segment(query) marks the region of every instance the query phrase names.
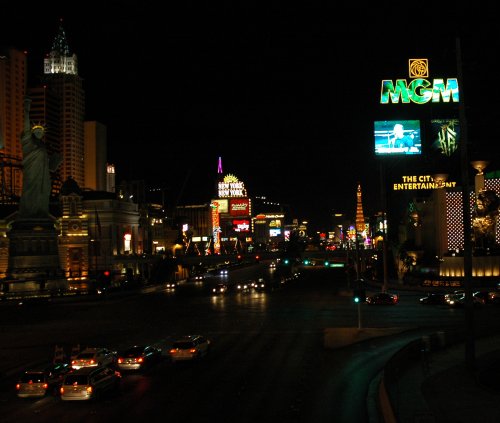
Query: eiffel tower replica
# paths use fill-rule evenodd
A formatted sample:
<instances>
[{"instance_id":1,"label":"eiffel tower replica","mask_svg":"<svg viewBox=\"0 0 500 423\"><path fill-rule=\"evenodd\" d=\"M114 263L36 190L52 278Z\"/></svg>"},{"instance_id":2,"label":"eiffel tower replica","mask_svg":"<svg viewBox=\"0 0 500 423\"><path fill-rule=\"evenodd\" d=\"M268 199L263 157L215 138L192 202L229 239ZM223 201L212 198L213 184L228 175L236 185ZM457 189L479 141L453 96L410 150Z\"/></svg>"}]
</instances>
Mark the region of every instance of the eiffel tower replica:
<instances>
[{"instance_id":1,"label":"eiffel tower replica","mask_svg":"<svg viewBox=\"0 0 500 423\"><path fill-rule=\"evenodd\" d=\"M358 182L357 193L357 199L356 214L355 223L356 233L359 234L363 234L366 230L364 214L363 212L362 197L361 185Z\"/></svg>"}]
</instances>

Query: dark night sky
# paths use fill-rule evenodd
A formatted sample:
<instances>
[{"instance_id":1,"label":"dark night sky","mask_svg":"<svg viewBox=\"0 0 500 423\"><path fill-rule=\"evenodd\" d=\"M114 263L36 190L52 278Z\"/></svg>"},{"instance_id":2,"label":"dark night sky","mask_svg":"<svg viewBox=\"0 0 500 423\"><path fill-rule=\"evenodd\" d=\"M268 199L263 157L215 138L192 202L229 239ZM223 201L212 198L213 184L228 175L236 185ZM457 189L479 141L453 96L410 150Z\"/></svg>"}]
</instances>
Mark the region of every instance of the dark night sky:
<instances>
[{"instance_id":1,"label":"dark night sky","mask_svg":"<svg viewBox=\"0 0 500 423\"><path fill-rule=\"evenodd\" d=\"M404 7L382 2L363 10L358 3L352 7L292 5L278 6L271 2L262 8L232 4L213 6L214 2L166 2L163 11L145 1L95 1L3 6L0 43L28 50L31 77L43 71L43 55L49 52L61 17L71 50L77 54L86 94L86 119L102 121L108 128L108 159L117 166L117 180L145 179L148 183L165 186L169 204L202 203L213 197L218 157L222 156L225 173L232 173L245 183L250 196L263 195L289 205L292 215L325 228L330 211L342 211L354 217L357 182L361 183L366 216L380 209L379 160L373 154L373 120L411 117L415 106L379 106L380 80L407 78L407 60L416 57L429 58L431 77L457 77L455 42L457 32L461 38L465 99L471 157L492 160L489 170L494 170L500 148L497 128L500 116L497 62L500 41L492 10L473 10L468 6L455 11L457 3L432 2ZM430 173L446 172L424 156L387 164L390 174L399 180L401 172L415 174L421 167ZM427 117L441 113L439 106L419 106L418 113ZM71 11L75 4L85 6L85 10Z\"/></svg>"}]
</instances>

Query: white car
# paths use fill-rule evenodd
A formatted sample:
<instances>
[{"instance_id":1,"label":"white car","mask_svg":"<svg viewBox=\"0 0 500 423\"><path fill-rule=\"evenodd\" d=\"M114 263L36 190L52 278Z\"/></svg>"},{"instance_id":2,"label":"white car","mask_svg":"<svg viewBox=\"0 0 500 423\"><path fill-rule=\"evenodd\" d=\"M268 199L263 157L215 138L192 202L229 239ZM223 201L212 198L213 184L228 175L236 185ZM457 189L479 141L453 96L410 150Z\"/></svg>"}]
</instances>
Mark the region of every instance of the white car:
<instances>
[{"instance_id":1,"label":"white car","mask_svg":"<svg viewBox=\"0 0 500 423\"><path fill-rule=\"evenodd\" d=\"M49 393L57 393L59 389L59 386L66 374L72 371L72 370L68 363L55 363L38 369L31 369L24 372L20 377L16 385L17 396L21 398L36 397L42 397Z\"/></svg>"},{"instance_id":2,"label":"white car","mask_svg":"<svg viewBox=\"0 0 500 423\"><path fill-rule=\"evenodd\" d=\"M79 369L83 367L111 366L115 364L117 357L117 353L106 348L87 348L82 351L72 360L71 365L72 369Z\"/></svg>"},{"instance_id":3,"label":"white car","mask_svg":"<svg viewBox=\"0 0 500 423\"><path fill-rule=\"evenodd\" d=\"M208 352L210 345L210 341L205 336L199 335L188 335L174 341L169 351L169 355L172 361L172 362L199 359L205 356Z\"/></svg>"},{"instance_id":4,"label":"white car","mask_svg":"<svg viewBox=\"0 0 500 423\"><path fill-rule=\"evenodd\" d=\"M122 376L119 372L109 367L86 367L69 373L65 376L60 389L60 397L62 401L83 401L93 399L110 392L119 390Z\"/></svg>"}]
</instances>

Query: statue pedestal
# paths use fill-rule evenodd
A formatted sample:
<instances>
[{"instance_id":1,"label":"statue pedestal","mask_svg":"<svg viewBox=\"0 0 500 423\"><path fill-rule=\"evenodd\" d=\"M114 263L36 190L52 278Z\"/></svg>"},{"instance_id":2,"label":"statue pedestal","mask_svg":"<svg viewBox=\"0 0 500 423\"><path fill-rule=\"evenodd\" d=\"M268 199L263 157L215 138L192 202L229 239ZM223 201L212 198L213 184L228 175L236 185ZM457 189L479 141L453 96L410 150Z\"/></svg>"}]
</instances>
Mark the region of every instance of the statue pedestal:
<instances>
[{"instance_id":1,"label":"statue pedestal","mask_svg":"<svg viewBox=\"0 0 500 423\"><path fill-rule=\"evenodd\" d=\"M7 277L4 281L7 285L9 291L46 290L64 289L68 286L60 265L58 247L58 236L53 219L47 218L45 219L21 219L14 221L8 235L10 241L9 252L9 265L7 271Z\"/></svg>"}]
</instances>

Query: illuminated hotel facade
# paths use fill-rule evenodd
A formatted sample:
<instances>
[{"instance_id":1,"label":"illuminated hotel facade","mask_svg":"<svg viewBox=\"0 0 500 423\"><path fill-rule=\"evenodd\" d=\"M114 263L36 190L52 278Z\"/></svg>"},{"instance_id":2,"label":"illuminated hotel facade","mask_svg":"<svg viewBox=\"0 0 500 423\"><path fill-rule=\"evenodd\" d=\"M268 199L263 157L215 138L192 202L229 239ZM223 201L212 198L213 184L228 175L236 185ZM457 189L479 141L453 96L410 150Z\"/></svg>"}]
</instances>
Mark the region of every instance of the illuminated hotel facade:
<instances>
[{"instance_id":1,"label":"illuminated hotel facade","mask_svg":"<svg viewBox=\"0 0 500 423\"><path fill-rule=\"evenodd\" d=\"M84 167L85 159L84 155L85 149L84 130L85 96L82 83L82 78L78 75L77 58L75 54L70 54L64 30L61 25L53 43L51 51L44 60L44 83L58 96L61 106L61 113L59 122L60 128L60 150L63 158L63 162L59 169L60 177L63 182L70 177L74 179L80 187L85 187Z\"/></svg>"},{"instance_id":2,"label":"illuminated hotel facade","mask_svg":"<svg viewBox=\"0 0 500 423\"><path fill-rule=\"evenodd\" d=\"M393 184L387 195L400 196L403 191L432 191L427 200L413 202L408 211L407 234L407 246L413 245L415 258L421 259L426 255L429 264L432 256L439 261L437 273L439 278L464 278L465 235L472 226L472 216L477 207L477 194L482 190L492 190L499 196L498 181L492 178L482 178L483 184L476 183L475 192L470 192L469 198L463 199L464 183L446 180L448 175L433 173L440 172L453 173L454 166L460 168L459 175L463 176L464 159L464 143L468 142L462 131L466 122L462 121L464 106L460 94L459 80L455 78L446 78L440 75L431 79L431 69L440 68L438 64L429 65L428 58L408 59L408 78L382 80L380 87L380 113L386 120L379 119L374 122L374 140L375 154L380 161L382 176L384 168L394 163L405 163L398 182ZM472 277L500 276L499 256L490 255L493 251L482 251L474 246ZM471 213L471 225L464 220L463 203L464 199L469 205ZM409 168L421 168L434 175L407 175ZM399 137L396 129L404 128L404 134ZM495 238L498 245L498 227L495 227ZM384 180L381 185L385 191L387 187ZM399 242L404 241L399 233Z\"/></svg>"},{"instance_id":3,"label":"illuminated hotel facade","mask_svg":"<svg viewBox=\"0 0 500 423\"><path fill-rule=\"evenodd\" d=\"M462 208L462 192L446 192L446 224L445 228L448 254L443 259L440 269L440 276L447 277L464 277L463 261L463 257L458 253L464 249L464 223ZM494 277L496 278L500 276L500 257L497 250L481 254L473 255L472 276L478 278L487 277ZM500 178L486 178L484 180L484 185L479 188L481 190L490 190L495 192L498 197L500 197ZM476 205L476 193L471 191L468 201L472 216ZM494 233L495 242L497 246L500 245L500 226L496 217Z\"/></svg>"},{"instance_id":4,"label":"illuminated hotel facade","mask_svg":"<svg viewBox=\"0 0 500 423\"><path fill-rule=\"evenodd\" d=\"M10 48L0 52L0 157L2 161L1 172L1 200L5 203L12 202L21 195L22 185L22 174L21 170L22 152L19 135L23 130L24 115L23 100L26 93L27 73L27 60L25 52Z\"/></svg>"},{"instance_id":5,"label":"illuminated hotel facade","mask_svg":"<svg viewBox=\"0 0 500 423\"><path fill-rule=\"evenodd\" d=\"M227 174L223 176L219 174L217 189L217 197L211 201L212 209L212 231L214 243L214 253L230 254L237 252L246 252L247 248L247 244L253 242L252 235L251 221L252 211L252 201L248 196L244 182L239 180L234 174Z\"/></svg>"}]
</instances>

